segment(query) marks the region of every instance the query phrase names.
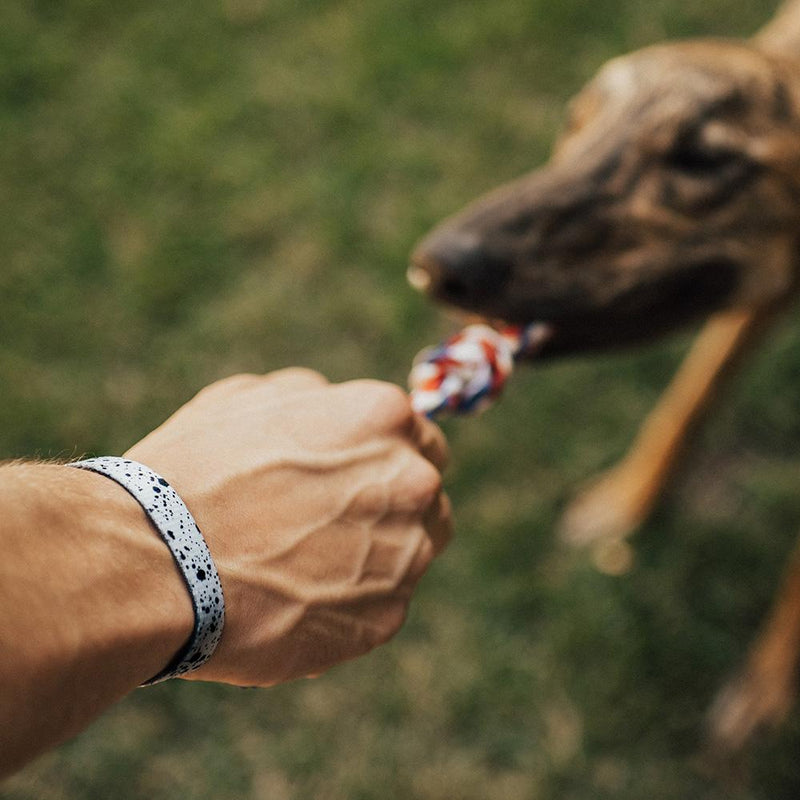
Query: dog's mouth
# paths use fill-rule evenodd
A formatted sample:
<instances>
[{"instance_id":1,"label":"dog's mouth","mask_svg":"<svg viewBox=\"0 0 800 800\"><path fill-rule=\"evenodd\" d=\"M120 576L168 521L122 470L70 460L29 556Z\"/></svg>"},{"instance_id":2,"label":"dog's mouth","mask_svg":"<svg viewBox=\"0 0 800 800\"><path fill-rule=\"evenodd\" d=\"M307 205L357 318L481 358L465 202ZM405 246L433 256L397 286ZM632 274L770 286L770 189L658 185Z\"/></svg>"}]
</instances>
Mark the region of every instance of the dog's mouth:
<instances>
[{"instance_id":1,"label":"dog's mouth","mask_svg":"<svg viewBox=\"0 0 800 800\"><path fill-rule=\"evenodd\" d=\"M446 304L447 311L456 318L462 326L477 324L486 325L501 333L520 338L523 343L522 348L518 355L519 358L533 358L546 351L555 334L555 326L550 322L539 320L525 321L504 319L496 316L488 316L464 309L452 304ZM432 281L429 271L411 263L407 271L407 279L412 288L424 294L429 294L432 287Z\"/></svg>"}]
</instances>

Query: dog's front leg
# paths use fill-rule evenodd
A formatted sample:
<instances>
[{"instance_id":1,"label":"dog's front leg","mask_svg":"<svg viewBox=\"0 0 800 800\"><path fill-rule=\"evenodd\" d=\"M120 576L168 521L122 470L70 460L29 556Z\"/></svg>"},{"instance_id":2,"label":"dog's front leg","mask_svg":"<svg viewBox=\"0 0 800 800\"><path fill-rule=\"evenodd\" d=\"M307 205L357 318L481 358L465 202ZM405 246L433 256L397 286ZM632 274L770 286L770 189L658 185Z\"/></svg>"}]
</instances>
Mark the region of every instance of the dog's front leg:
<instances>
[{"instance_id":1,"label":"dog's front leg","mask_svg":"<svg viewBox=\"0 0 800 800\"><path fill-rule=\"evenodd\" d=\"M729 682L718 695L709 715L709 743L712 755L724 757L732 755L744 749L751 738L760 731L776 727L781 722L792 706L796 693L797 671L800 660L800 542L798 542L786 569L782 584L770 614L749 653L744 667L738 676Z\"/></svg>"},{"instance_id":2,"label":"dog's front leg","mask_svg":"<svg viewBox=\"0 0 800 800\"><path fill-rule=\"evenodd\" d=\"M634 531L648 516L675 465L689 434L712 402L721 383L736 364L741 354L774 315L773 309L735 309L720 313L710 319L699 335L672 381L644 423L627 455L616 465L589 484L573 501L562 518L561 530L564 540L577 545L592 545L600 550L612 542L619 541Z\"/></svg>"}]
</instances>

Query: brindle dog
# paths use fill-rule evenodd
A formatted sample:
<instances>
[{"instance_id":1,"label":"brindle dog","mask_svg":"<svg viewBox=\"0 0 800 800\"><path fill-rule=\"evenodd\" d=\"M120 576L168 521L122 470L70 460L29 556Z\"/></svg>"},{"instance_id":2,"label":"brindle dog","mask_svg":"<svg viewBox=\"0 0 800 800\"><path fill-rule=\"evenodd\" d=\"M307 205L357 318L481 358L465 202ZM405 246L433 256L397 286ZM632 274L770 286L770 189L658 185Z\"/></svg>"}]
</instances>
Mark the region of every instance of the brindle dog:
<instances>
[{"instance_id":1,"label":"brindle dog","mask_svg":"<svg viewBox=\"0 0 800 800\"><path fill-rule=\"evenodd\" d=\"M667 333L690 321L710 317L689 355L623 461L586 489L568 510L563 523L566 537L577 542L622 539L646 518L676 460L682 443L743 351L796 292L800 275L800 0L789 0L770 23L750 41L702 40L653 46L607 63L572 103L567 126L546 166L483 197L435 229L416 247L408 277L436 299L495 321L549 323L553 333L537 358L619 346ZM798 547L773 610L739 677L721 692L709 717L715 743L731 751L741 748L758 728L778 722L791 706L800 651L800 551Z\"/></svg>"}]
</instances>

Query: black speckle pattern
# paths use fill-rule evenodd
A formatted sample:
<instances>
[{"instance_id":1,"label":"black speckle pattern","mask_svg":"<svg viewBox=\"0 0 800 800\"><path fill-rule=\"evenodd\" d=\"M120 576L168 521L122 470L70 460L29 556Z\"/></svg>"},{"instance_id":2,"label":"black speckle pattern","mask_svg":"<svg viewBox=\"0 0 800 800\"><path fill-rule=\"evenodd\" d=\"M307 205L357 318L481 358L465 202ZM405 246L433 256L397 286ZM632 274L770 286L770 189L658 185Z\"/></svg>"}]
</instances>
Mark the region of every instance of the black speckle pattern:
<instances>
[{"instance_id":1,"label":"black speckle pattern","mask_svg":"<svg viewBox=\"0 0 800 800\"><path fill-rule=\"evenodd\" d=\"M120 457L101 457L74 462L68 465L102 474L120 484L140 503L159 534L172 553L192 598L195 620L194 629L189 639L165 669L142 685L148 685L182 675L202 665L213 653L221 637L224 620L224 600L218 574L203 536L187 507L167 481L142 464Z\"/></svg>"}]
</instances>

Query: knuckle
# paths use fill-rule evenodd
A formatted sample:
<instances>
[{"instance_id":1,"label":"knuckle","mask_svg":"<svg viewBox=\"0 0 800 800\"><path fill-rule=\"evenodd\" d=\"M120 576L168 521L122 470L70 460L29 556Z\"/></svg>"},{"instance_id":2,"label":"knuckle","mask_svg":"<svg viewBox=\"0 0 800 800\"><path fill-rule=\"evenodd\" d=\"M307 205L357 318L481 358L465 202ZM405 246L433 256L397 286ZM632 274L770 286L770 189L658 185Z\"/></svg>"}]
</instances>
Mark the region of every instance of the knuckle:
<instances>
[{"instance_id":1,"label":"knuckle","mask_svg":"<svg viewBox=\"0 0 800 800\"><path fill-rule=\"evenodd\" d=\"M429 507L440 494L443 488L442 476L438 469L427 460L421 457L416 459L412 468L409 472L408 478L412 496L419 506Z\"/></svg>"},{"instance_id":2,"label":"knuckle","mask_svg":"<svg viewBox=\"0 0 800 800\"><path fill-rule=\"evenodd\" d=\"M442 493L440 500L439 516L438 523L442 545L445 546L453 539L455 528L451 501L445 493Z\"/></svg>"},{"instance_id":3,"label":"knuckle","mask_svg":"<svg viewBox=\"0 0 800 800\"><path fill-rule=\"evenodd\" d=\"M221 378L209 384L200 390L196 396L206 398L212 395L222 394L243 389L257 384L261 376L249 373L240 373Z\"/></svg>"},{"instance_id":4,"label":"knuckle","mask_svg":"<svg viewBox=\"0 0 800 800\"><path fill-rule=\"evenodd\" d=\"M407 614L407 606L403 603L398 603L387 613L387 628L388 638L392 637L402 628L405 623Z\"/></svg>"},{"instance_id":5,"label":"knuckle","mask_svg":"<svg viewBox=\"0 0 800 800\"><path fill-rule=\"evenodd\" d=\"M373 647L379 646L384 644L391 640L399 631L402 627L406 618L406 609L405 604L397 602L390 605L382 614L378 622L369 626L367 635L368 639L368 646Z\"/></svg>"},{"instance_id":6,"label":"knuckle","mask_svg":"<svg viewBox=\"0 0 800 800\"><path fill-rule=\"evenodd\" d=\"M327 381L319 372L310 368L302 367L288 367L271 372L266 378L274 380L289 380L293 382L322 383Z\"/></svg>"},{"instance_id":7,"label":"knuckle","mask_svg":"<svg viewBox=\"0 0 800 800\"><path fill-rule=\"evenodd\" d=\"M423 420L430 425L431 437L438 455L442 469L444 469L450 464L451 456L449 444L444 434L439 427L427 420Z\"/></svg>"},{"instance_id":8,"label":"knuckle","mask_svg":"<svg viewBox=\"0 0 800 800\"><path fill-rule=\"evenodd\" d=\"M222 385L235 387L244 386L250 386L259 383L263 378L263 376L252 373L238 373L222 379L217 382L217 384Z\"/></svg>"},{"instance_id":9,"label":"knuckle","mask_svg":"<svg viewBox=\"0 0 800 800\"><path fill-rule=\"evenodd\" d=\"M436 555L436 550L430 537L427 532L423 532L416 554L416 563L414 564L412 577L417 580L421 577L433 561Z\"/></svg>"},{"instance_id":10,"label":"knuckle","mask_svg":"<svg viewBox=\"0 0 800 800\"><path fill-rule=\"evenodd\" d=\"M287 393L303 392L316 390L327 385L328 381L320 372L304 367L289 367L270 373L263 377L262 386L270 393L280 392Z\"/></svg>"},{"instance_id":11,"label":"knuckle","mask_svg":"<svg viewBox=\"0 0 800 800\"><path fill-rule=\"evenodd\" d=\"M413 411L408 396L399 386L387 382L366 379L351 382L350 387L362 397L368 412L373 418L382 420L384 425L393 429L407 425L413 417Z\"/></svg>"},{"instance_id":12,"label":"knuckle","mask_svg":"<svg viewBox=\"0 0 800 800\"><path fill-rule=\"evenodd\" d=\"M422 457L417 457L411 464L407 465L403 473L395 482L393 488L393 499L392 506L395 511L419 516L424 514L433 506L442 490L442 478L437 469Z\"/></svg>"}]
</instances>

